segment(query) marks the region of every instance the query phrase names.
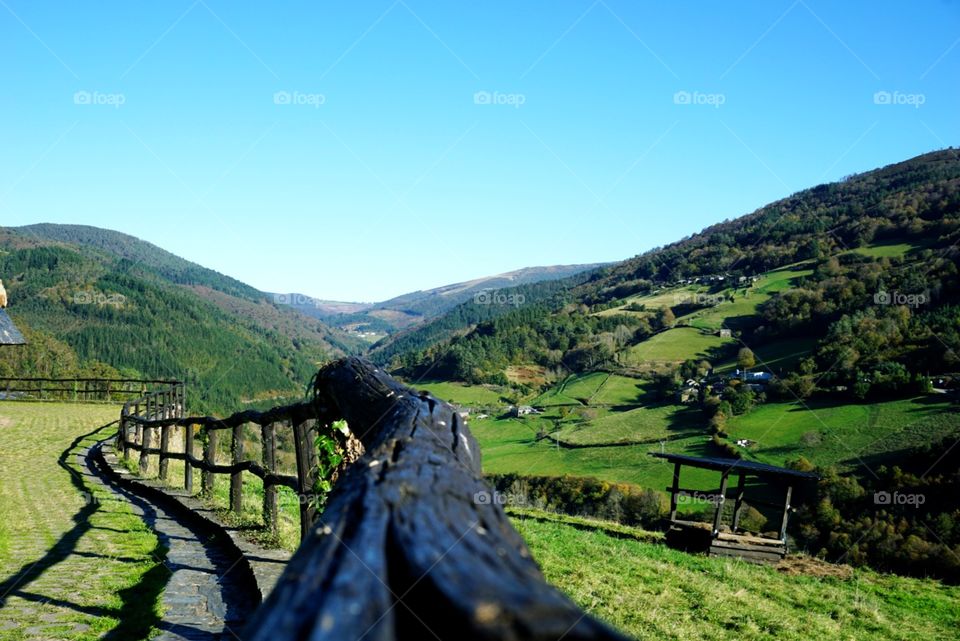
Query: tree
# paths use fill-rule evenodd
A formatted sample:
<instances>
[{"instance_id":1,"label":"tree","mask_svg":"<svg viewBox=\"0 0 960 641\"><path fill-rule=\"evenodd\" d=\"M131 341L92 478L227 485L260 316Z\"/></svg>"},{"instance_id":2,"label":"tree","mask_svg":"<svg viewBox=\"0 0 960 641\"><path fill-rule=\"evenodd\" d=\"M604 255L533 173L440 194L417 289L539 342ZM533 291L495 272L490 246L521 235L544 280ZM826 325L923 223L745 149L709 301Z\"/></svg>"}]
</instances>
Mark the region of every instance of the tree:
<instances>
[{"instance_id":1,"label":"tree","mask_svg":"<svg viewBox=\"0 0 960 641\"><path fill-rule=\"evenodd\" d=\"M753 367L754 367L756 362L754 353L748 347L744 347L739 350L737 361L740 368L744 370L748 370Z\"/></svg>"}]
</instances>

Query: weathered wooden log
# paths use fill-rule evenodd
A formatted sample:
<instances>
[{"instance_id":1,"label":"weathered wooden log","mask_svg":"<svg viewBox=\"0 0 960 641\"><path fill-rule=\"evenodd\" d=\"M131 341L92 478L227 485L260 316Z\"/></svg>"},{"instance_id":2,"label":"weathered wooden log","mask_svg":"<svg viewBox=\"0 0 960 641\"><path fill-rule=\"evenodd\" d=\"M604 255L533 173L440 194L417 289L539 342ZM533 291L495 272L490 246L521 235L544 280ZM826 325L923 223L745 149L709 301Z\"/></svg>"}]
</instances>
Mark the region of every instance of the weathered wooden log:
<instances>
[{"instance_id":1,"label":"weathered wooden log","mask_svg":"<svg viewBox=\"0 0 960 641\"><path fill-rule=\"evenodd\" d=\"M374 639L543 640L623 639L627 638L585 613L559 591L548 584L523 541L481 477L479 445L455 411L447 404L401 385L366 360L351 357L326 366L315 378L315 399L324 421L344 418L365 449L365 454L347 469L334 488L324 512L303 541L268 600L257 611L244 636L253 641Z\"/></svg>"}]
</instances>

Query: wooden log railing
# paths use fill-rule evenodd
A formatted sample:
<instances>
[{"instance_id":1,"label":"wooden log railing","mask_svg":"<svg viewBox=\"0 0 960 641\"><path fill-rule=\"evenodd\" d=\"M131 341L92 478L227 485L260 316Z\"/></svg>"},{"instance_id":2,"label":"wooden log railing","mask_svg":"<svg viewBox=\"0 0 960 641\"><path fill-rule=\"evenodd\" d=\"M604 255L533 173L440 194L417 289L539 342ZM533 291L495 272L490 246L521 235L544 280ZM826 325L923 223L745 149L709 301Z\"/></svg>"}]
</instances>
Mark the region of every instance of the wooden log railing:
<instances>
[{"instance_id":1,"label":"wooden log railing","mask_svg":"<svg viewBox=\"0 0 960 641\"><path fill-rule=\"evenodd\" d=\"M284 485L300 493L301 544L267 600L256 610L242 638L249 641L452 639L477 640L545 640L627 639L621 634L587 614L547 581L482 476L478 444L457 412L447 403L404 386L366 360L348 357L322 368L314 379L312 400L262 412L244 411L225 418L181 416L174 391L154 393L123 406L118 444L127 457L139 450L142 463L153 455L186 462L185 488L189 489L192 468L203 470L203 488L212 487L213 474L231 474L230 504L236 510L244 471L264 479L264 523L277 523L276 485ZM312 495L317 477L317 453L313 438L319 433L334 434L331 423L343 419L364 450L359 459L341 469L322 514L316 514L315 502L302 497ZM276 473L276 432L282 429L293 429L297 477ZM260 463L245 458L241 441L243 424L259 424L264 445ZM186 426L184 452L167 452L162 430ZM228 429L232 437L230 464L216 463L218 435ZM202 457L193 455L192 430L195 425L206 435ZM150 431L160 429L160 447L154 447Z\"/></svg>"},{"instance_id":2,"label":"wooden log railing","mask_svg":"<svg viewBox=\"0 0 960 641\"><path fill-rule=\"evenodd\" d=\"M61 401L89 403L116 403L142 397L153 391L180 384L180 381L164 379L88 378L4 377L0 377L0 393L5 400Z\"/></svg>"},{"instance_id":3,"label":"wooden log railing","mask_svg":"<svg viewBox=\"0 0 960 641\"><path fill-rule=\"evenodd\" d=\"M251 641L375 639L381 641L405 639L542 640L626 639L622 635L585 613L546 580L524 544L481 476L479 445L452 406L404 386L365 360L350 357L327 366L315 376L313 404L321 421L345 419L366 452L342 473L316 523L310 528L267 601L256 612L243 637Z\"/></svg>"},{"instance_id":4,"label":"wooden log railing","mask_svg":"<svg viewBox=\"0 0 960 641\"><path fill-rule=\"evenodd\" d=\"M305 536L316 517L317 494L315 490L317 463L314 441L321 425L328 431L329 421L323 421L316 404L308 402L273 408L263 412L251 410L236 413L226 418L207 416L185 417L183 398L184 388L179 384L151 393L125 404L122 409L117 440L117 445L126 460L130 460L134 452L138 452L140 474L145 475L149 473L151 457L158 457L158 478L169 481L169 460L184 462L183 488L193 493L193 470L201 470L201 492L207 496L213 493L215 474L230 476L229 509L238 514L242 511L243 473L250 473L263 481L263 521L275 534L279 523L277 486L287 486L299 495L301 536ZM279 473L277 454L277 427L292 429L297 454L297 476ZM261 461L244 458L243 427L249 424L258 424L263 441ZM220 447L220 433L230 430L230 463L217 463L217 453ZM183 451L173 451L174 431L182 427ZM201 457L195 456L195 429L204 443Z\"/></svg>"}]
</instances>

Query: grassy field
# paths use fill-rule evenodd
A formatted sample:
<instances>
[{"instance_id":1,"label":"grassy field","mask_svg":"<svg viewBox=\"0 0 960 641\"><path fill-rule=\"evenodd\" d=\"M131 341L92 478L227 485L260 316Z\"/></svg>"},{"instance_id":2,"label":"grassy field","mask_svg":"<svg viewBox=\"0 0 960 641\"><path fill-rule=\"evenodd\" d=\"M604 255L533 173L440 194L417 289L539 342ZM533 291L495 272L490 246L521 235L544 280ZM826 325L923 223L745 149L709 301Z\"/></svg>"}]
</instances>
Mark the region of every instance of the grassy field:
<instances>
[{"instance_id":1,"label":"grassy field","mask_svg":"<svg viewBox=\"0 0 960 641\"><path fill-rule=\"evenodd\" d=\"M653 443L665 439L672 439L704 432L703 414L698 410L669 404L658 404L614 413L589 421L568 425L561 429L557 435L561 442L576 445L588 445L638 443Z\"/></svg>"},{"instance_id":2,"label":"grassy field","mask_svg":"<svg viewBox=\"0 0 960 641\"><path fill-rule=\"evenodd\" d=\"M692 327L677 327L654 335L642 342L632 346L622 354L621 363L628 366L640 366L658 363L675 363L690 359L711 359L716 351L736 343L730 338L721 338L717 335L707 333Z\"/></svg>"},{"instance_id":3,"label":"grassy field","mask_svg":"<svg viewBox=\"0 0 960 641\"><path fill-rule=\"evenodd\" d=\"M875 258L894 257L902 257L912 250L917 249L916 245L905 243L892 243L888 244L878 244L859 248L852 250L852 252Z\"/></svg>"},{"instance_id":4,"label":"grassy field","mask_svg":"<svg viewBox=\"0 0 960 641\"><path fill-rule=\"evenodd\" d=\"M470 385L458 382L420 381L410 385L415 389L428 391L438 398L462 406L479 406L498 405L506 403L501 396L502 392L490 386Z\"/></svg>"},{"instance_id":5,"label":"grassy field","mask_svg":"<svg viewBox=\"0 0 960 641\"><path fill-rule=\"evenodd\" d=\"M817 340L808 338L790 338L777 340L760 346L748 345L755 354L757 367L770 370L776 372L780 370L789 371L801 360L813 353ZM737 367L735 355L714 364L714 370L718 373L730 372Z\"/></svg>"},{"instance_id":6,"label":"grassy field","mask_svg":"<svg viewBox=\"0 0 960 641\"><path fill-rule=\"evenodd\" d=\"M889 401L884 403L839 405L815 401L806 402L806 406L796 403L770 403L756 408L750 413L732 418L726 426L731 439L749 439L757 443L748 449L751 457L764 462L780 464L789 459L804 456L816 464L838 465L842 468L854 468L868 457L873 458L889 452L937 441L941 438L960 433L960 419L955 406L934 396L925 396L911 399Z\"/></svg>"},{"instance_id":7,"label":"grassy field","mask_svg":"<svg viewBox=\"0 0 960 641\"><path fill-rule=\"evenodd\" d=\"M801 269L796 265L762 274L759 279L749 287L731 290L734 296L734 302L724 302L710 308L690 314L685 319L691 326L712 331L724 327L734 328L756 314L758 306L767 301L776 293L795 286L800 279L813 273L811 269Z\"/></svg>"},{"instance_id":8,"label":"grassy field","mask_svg":"<svg viewBox=\"0 0 960 641\"><path fill-rule=\"evenodd\" d=\"M536 437L538 429L551 427L547 419L517 419L487 420L470 423L470 428L481 445L483 468L486 473L513 473L527 475L561 476L567 474L578 476L592 476L603 480L632 483L645 487L663 490L672 481L672 467L661 460L649 456L648 452L660 451L660 444L628 445L605 447L565 448L548 439L538 441ZM666 451L701 456L708 454L706 434L670 441L665 444ZM705 488L717 482L716 474L699 470L690 470L690 482L703 482ZM685 483L688 474L684 471Z\"/></svg>"},{"instance_id":9,"label":"grassy field","mask_svg":"<svg viewBox=\"0 0 960 641\"><path fill-rule=\"evenodd\" d=\"M935 581L876 574L866 570L824 571L815 563L793 565L807 574L792 574L739 561L686 554L658 544L611 536L600 531L584 530L565 524L515 515L511 519L526 540L547 578L586 610L627 633L641 639L760 641L807 641L811 639L938 641L955 638L960 621L960 588Z\"/></svg>"},{"instance_id":10,"label":"grassy field","mask_svg":"<svg viewBox=\"0 0 960 641\"><path fill-rule=\"evenodd\" d=\"M162 563L165 552L154 534L124 501L113 500L113 495L90 479L77 460L78 451L109 435L113 427L92 435L97 428L117 418L118 406L6 402L0 403L0 638L10 641L39 638L90 641L106 637L118 641L146 639L159 623L159 596L170 573Z\"/></svg>"}]
</instances>

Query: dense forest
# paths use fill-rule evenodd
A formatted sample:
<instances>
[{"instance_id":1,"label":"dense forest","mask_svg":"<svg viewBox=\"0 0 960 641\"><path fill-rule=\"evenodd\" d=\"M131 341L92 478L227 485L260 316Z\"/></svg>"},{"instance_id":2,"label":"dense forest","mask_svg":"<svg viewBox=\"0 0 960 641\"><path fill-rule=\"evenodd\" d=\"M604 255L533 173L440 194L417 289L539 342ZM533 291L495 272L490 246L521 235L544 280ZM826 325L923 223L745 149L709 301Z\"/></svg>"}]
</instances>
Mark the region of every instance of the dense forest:
<instances>
[{"instance_id":1,"label":"dense forest","mask_svg":"<svg viewBox=\"0 0 960 641\"><path fill-rule=\"evenodd\" d=\"M134 260L87 246L81 247L7 229L0 236L0 268L10 299L9 314L25 334L29 345L0 351L0 375L65 377L83 375L179 378L189 383L191 411L222 412L300 395L319 363L350 349L318 321L278 307L265 300L254 301L228 280L219 281L215 272L198 271L198 281L191 280L188 270L172 281L169 265L155 268L150 260ZM244 295L243 299L227 293L235 290Z\"/></svg>"}]
</instances>

